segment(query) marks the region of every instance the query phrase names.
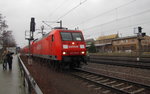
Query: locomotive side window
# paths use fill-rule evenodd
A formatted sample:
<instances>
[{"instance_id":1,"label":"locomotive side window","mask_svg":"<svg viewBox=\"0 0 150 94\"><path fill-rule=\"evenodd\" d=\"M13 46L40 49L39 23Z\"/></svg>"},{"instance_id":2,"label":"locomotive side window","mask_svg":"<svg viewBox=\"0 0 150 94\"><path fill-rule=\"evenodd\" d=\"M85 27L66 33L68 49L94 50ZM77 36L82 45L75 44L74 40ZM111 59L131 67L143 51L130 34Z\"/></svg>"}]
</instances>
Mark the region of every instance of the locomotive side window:
<instances>
[{"instance_id":1,"label":"locomotive side window","mask_svg":"<svg viewBox=\"0 0 150 94\"><path fill-rule=\"evenodd\" d=\"M75 41L83 41L82 34L80 33L72 33L73 39Z\"/></svg>"},{"instance_id":2,"label":"locomotive side window","mask_svg":"<svg viewBox=\"0 0 150 94\"><path fill-rule=\"evenodd\" d=\"M61 36L63 41L71 41L72 39L71 33L69 32L61 32Z\"/></svg>"},{"instance_id":3,"label":"locomotive side window","mask_svg":"<svg viewBox=\"0 0 150 94\"><path fill-rule=\"evenodd\" d=\"M52 35L52 41L54 41L54 35Z\"/></svg>"}]
</instances>

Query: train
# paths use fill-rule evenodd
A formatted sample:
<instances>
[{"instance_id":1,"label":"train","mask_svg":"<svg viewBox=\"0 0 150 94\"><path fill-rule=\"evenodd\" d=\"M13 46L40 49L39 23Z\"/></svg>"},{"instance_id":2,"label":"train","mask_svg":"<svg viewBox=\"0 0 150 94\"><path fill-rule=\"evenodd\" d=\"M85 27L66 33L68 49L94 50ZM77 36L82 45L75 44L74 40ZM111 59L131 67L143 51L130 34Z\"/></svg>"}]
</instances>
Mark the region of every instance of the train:
<instances>
[{"instance_id":1,"label":"train","mask_svg":"<svg viewBox=\"0 0 150 94\"><path fill-rule=\"evenodd\" d=\"M30 49L29 51L29 46L25 46L25 47L21 49L21 53L24 54L28 54L30 50L30 55L31 53L33 58L37 58L44 59L50 61L48 62L51 66L52 65L56 67L60 67L63 68L67 67L72 68L76 68L80 67L85 64L86 64L87 60L86 59L86 46L82 31L80 30L70 30L66 28L55 28L50 32L40 39L32 41L31 46L30 44Z\"/></svg>"}]
</instances>

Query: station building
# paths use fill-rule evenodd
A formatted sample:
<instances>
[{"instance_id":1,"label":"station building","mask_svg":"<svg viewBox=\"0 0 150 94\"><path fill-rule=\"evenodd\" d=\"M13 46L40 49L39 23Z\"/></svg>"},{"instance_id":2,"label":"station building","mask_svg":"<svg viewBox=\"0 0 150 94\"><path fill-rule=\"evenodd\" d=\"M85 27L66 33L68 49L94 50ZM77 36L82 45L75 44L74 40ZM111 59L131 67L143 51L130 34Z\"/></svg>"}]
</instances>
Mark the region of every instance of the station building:
<instances>
[{"instance_id":1,"label":"station building","mask_svg":"<svg viewBox=\"0 0 150 94\"><path fill-rule=\"evenodd\" d=\"M138 41L137 36L131 36L123 37L119 37L118 34L114 34L106 36L102 36L98 37L95 41L94 39L86 40L87 48L90 47L90 43L93 42L95 45L97 53L98 52L137 52L138 50ZM141 48L142 50L140 51L146 52L150 52L150 36L146 36L142 38L141 43Z\"/></svg>"},{"instance_id":2,"label":"station building","mask_svg":"<svg viewBox=\"0 0 150 94\"><path fill-rule=\"evenodd\" d=\"M113 39L112 44L113 49L111 50L114 52L137 52L139 47L138 42L137 36L127 36L129 37L125 37ZM141 51L146 52L150 52L150 49L149 51L150 47L150 37L149 36L145 36L141 41Z\"/></svg>"},{"instance_id":3,"label":"station building","mask_svg":"<svg viewBox=\"0 0 150 94\"><path fill-rule=\"evenodd\" d=\"M112 46L113 48L112 43L113 39L114 39L118 38L118 34L112 34L114 35L102 36L98 37L95 42L95 45L97 49L96 48L97 52L112 52Z\"/></svg>"}]
</instances>

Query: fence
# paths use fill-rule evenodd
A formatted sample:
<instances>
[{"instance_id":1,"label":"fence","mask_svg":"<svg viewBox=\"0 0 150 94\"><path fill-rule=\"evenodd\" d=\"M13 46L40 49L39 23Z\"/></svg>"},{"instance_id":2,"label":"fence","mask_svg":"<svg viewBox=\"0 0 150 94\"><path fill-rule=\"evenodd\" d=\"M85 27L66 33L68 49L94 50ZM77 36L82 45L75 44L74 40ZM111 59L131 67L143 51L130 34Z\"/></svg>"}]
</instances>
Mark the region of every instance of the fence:
<instances>
[{"instance_id":1,"label":"fence","mask_svg":"<svg viewBox=\"0 0 150 94\"><path fill-rule=\"evenodd\" d=\"M31 94L32 94L32 90L35 94L43 94L41 90L33 78L30 74L23 62L20 57L21 56L18 56L19 62L19 66L21 71L21 75L23 78L23 83L26 88L28 93Z\"/></svg>"}]
</instances>

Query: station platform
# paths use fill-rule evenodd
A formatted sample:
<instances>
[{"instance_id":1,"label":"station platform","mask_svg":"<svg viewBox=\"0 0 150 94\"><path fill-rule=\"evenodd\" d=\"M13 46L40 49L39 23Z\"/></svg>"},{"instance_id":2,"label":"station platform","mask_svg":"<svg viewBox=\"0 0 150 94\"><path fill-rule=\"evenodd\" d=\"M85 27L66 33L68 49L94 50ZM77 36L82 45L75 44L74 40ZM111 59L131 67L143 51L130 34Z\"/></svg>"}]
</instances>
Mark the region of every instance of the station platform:
<instances>
[{"instance_id":1,"label":"station platform","mask_svg":"<svg viewBox=\"0 0 150 94\"><path fill-rule=\"evenodd\" d=\"M26 94L25 91L25 89L22 83L23 83L21 79L21 76L19 68L18 60L17 55L13 55L13 59L12 70L9 70L8 65L7 66L7 70L3 70L2 64L0 64L0 94Z\"/></svg>"}]
</instances>

